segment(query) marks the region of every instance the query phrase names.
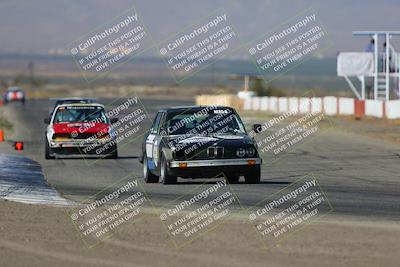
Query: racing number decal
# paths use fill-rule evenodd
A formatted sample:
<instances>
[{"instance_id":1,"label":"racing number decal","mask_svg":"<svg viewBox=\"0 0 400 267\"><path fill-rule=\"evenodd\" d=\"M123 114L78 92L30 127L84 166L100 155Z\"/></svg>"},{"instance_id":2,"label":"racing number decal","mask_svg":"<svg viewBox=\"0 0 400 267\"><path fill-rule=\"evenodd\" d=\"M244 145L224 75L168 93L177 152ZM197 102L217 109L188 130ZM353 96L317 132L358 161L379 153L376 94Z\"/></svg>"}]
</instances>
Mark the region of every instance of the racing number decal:
<instances>
[{"instance_id":1,"label":"racing number decal","mask_svg":"<svg viewBox=\"0 0 400 267\"><path fill-rule=\"evenodd\" d=\"M153 161L155 166L158 166L159 153L158 153L160 142L159 138L157 138L160 126L161 120L164 115L162 112L158 112L158 113L155 119L151 128L150 133L146 140L146 154L147 158L151 158Z\"/></svg>"},{"instance_id":2,"label":"racing number decal","mask_svg":"<svg viewBox=\"0 0 400 267\"><path fill-rule=\"evenodd\" d=\"M153 157L153 143L156 136L154 134L150 134L147 138L146 141L146 154L147 158L152 159Z\"/></svg>"},{"instance_id":3,"label":"racing number decal","mask_svg":"<svg viewBox=\"0 0 400 267\"><path fill-rule=\"evenodd\" d=\"M158 166L159 155L158 150L159 152L159 144L158 140L156 140L154 141L153 150L153 159L155 166Z\"/></svg>"}]
</instances>

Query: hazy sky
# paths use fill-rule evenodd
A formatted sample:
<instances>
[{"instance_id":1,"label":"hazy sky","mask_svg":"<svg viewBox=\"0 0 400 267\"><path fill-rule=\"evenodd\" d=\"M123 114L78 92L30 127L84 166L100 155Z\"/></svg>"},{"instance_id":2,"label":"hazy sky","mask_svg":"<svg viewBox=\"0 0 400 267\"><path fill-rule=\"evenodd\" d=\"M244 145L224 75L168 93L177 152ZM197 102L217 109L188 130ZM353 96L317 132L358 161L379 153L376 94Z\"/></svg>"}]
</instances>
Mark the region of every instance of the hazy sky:
<instances>
[{"instance_id":1,"label":"hazy sky","mask_svg":"<svg viewBox=\"0 0 400 267\"><path fill-rule=\"evenodd\" d=\"M308 7L312 6L335 44L326 52L324 56L333 56L338 51L356 51L363 50L368 40L367 38L353 37L350 31L357 30L400 30L400 0L321 0L317 1L301 0L192 0L144 0L140 1L116 0L0 0L0 52L46 53L51 48L65 48L74 40L122 13L128 8L135 7L139 15L156 42L165 38L179 31L184 27L205 16L218 8L224 8L231 18L242 40L253 39L265 35L270 29L286 20Z\"/></svg>"}]
</instances>

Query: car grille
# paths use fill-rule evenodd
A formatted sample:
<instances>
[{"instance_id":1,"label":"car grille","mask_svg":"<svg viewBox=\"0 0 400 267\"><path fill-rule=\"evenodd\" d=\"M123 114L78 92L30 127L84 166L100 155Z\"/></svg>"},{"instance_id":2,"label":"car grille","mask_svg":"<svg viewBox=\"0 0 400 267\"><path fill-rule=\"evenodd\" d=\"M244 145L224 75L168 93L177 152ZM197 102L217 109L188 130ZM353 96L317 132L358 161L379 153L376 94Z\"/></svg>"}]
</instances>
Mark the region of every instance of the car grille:
<instances>
[{"instance_id":1,"label":"car grille","mask_svg":"<svg viewBox=\"0 0 400 267\"><path fill-rule=\"evenodd\" d=\"M92 139L96 138L96 134L90 133L79 133L75 134L71 133L63 133L61 134L55 134L53 135L53 139L60 138L78 139L87 139L92 138Z\"/></svg>"},{"instance_id":2,"label":"car grille","mask_svg":"<svg viewBox=\"0 0 400 267\"><path fill-rule=\"evenodd\" d=\"M207 154L208 158L223 158L224 156L224 148L219 146L212 146L207 148Z\"/></svg>"},{"instance_id":3,"label":"car grille","mask_svg":"<svg viewBox=\"0 0 400 267\"><path fill-rule=\"evenodd\" d=\"M234 150L219 146L208 146L210 147L205 147L197 149L188 153L184 153L183 151L180 151L180 153L177 153L177 159L182 160L197 160L218 159L223 159L236 158L236 154Z\"/></svg>"}]
</instances>

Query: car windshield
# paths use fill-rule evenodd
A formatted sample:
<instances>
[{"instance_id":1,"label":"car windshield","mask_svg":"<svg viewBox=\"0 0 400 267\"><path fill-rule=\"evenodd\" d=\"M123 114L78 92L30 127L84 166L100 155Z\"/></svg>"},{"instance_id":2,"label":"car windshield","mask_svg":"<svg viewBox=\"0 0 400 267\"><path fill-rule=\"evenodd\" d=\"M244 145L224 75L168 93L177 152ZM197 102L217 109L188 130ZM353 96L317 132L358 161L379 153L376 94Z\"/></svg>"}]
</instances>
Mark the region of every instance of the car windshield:
<instances>
[{"instance_id":1,"label":"car windshield","mask_svg":"<svg viewBox=\"0 0 400 267\"><path fill-rule=\"evenodd\" d=\"M22 89L18 87L11 87L6 90L9 92L13 92L22 91Z\"/></svg>"},{"instance_id":2,"label":"car windshield","mask_svg":"<svg viewBox=\"0 0 400 267\"><path fill-rule=\"evenodd\" d=\"M55 104L53 109L54 109L58 106L64 104L79 104L77 103L84 104L88 104L92 103L92 101L88 99L64 99L60 100L57 100Z\"/></svg>"},{"instance_id":3,"label":"car windshield","mask_svg":"<svg viewBox=\"0 0 400 267\"><path fill-rule=\"evenodd\" d=\"M10 89L5 92L7 93L21 93L24 92L20 89L11 89L10 91Z\"/></svg>"},{"instance_id":4,"label":"car windshield","mask_svg":"<svg viewBox=\"0 0 400 267\"><path fill-rule=\"evenodd\" d=\"M197 110L195 111L187 111L170 115L165 124L165 128L170 135L193 134L199 134L203 135L214 134L232 134L245 133L245 129L241 121L235 113L228 109L220 109L218 110L214 109L205 113Z\"/></svg>"},{"instance_id":5,"label":"car windshield","mask_svg":"<svg viewBox=\"0 0 400 267\"><path fill-rule=\"evenodd\" d=\"M72 106L68 107L62 107L58 108L54 118L54 123L73 122L89 122L108 123L108 120L106 116L102 107L77 107Z\"/></svg>"}]
</instances>

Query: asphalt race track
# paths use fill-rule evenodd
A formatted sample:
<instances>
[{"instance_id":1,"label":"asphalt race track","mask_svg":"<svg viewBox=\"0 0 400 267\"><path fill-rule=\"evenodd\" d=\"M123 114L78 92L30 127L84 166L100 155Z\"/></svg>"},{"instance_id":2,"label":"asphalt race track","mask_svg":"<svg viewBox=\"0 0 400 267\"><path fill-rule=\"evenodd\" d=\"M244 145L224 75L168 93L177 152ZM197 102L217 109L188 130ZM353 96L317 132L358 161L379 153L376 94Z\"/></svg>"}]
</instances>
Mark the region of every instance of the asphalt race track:
<instances>
[{"instance_id":1,"label":"asphalt race track","mask_svg":"<svg viewBox=\"0 0 400 267\"><path fill-rule=\"evenodd\" d=\"M355 216L361 219L370 220L398 220L400 216L399 196L400 188L400 146L358 136L334 129L298 149L272 165L264 164L262 168L262 180L260 185L249 185L242 182L232 186L243 206L250 207L307 174L311 172L318 178L321 186L334 209L331 215L344 216ZM93 195L122 178L130 174L135 177L142 177L142 166L138 160L141 150L141 137L135 139L127 145L119 149L119 159L104 159L96 161L91 164L90 160L72 159L44 160L44 133L45 125L42 120L47 114L53 103L47 100L32 100L27 102L25 106L11 105L5 109L16 128L15 138L26 142L23 155L31 158L41 164L47 181L66 198L79 201ZM154 204L161 206L179 197L205 181L179 179L177 185L146 184L145 189ZM158 108L194 104L189 102L166 100L141 99L150 116L154 116ZM112 98L100 101L105 104L113 102ZM147 122L143 127L149 128L150 124Z\"/></svg>"}]
</instances>

